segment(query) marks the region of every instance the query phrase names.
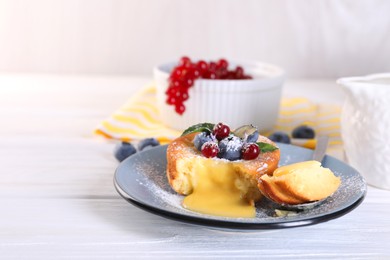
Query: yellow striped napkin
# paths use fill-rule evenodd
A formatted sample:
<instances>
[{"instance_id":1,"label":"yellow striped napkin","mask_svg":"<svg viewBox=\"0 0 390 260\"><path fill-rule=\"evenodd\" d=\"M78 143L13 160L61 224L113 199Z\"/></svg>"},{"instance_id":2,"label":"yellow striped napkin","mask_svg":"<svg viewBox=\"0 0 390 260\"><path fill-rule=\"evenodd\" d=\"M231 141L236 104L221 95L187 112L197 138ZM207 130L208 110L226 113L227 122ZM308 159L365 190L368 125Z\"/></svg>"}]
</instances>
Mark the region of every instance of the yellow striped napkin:
<instances>
[{"instance_id":1,"label":"yellow striped napkin","mask_svg":"<svg viewBox=\"0 0 390 260\"><path fill-rule=\"evenodd\" d=\"M154 86L150 85L142 89L132 97L121 107L99 125L95 132L108 138L126 141L136 141L150 137L155 137L162 143L166 143L181 135L181 132L165 127L159 119L159 113L156 104L156 90ZM340 152L341 145L340 128L339 124L340 118L340 107L338 106L323 104L316 104L305 98L290 98L284 97L281 102L280 113L279 118L274 130L277 131L283 131L290 134L293 129L298 126L304 124L308 125L314 128L317 134L324 134L330 137L330 150L338 150ZM294 139L292 143L304 146L311 146L301 142L303 140ZM262 134L267 135L270 133L263 133Z\"/></svg>"},{"instance_id":2,"label":"yellow striped napkin","mask_svg":"<svg viewBox=\"0 0 390 260\"><path fill-rule=\"evenodd\" d=\"M127 102L99 125L95 131L96 133L106 137L126 141L130 141L139 140L150 137L155 137L162 143L166 143L176 138L181 135L181 132L165 127L159 119L159 113L156 105L157 101L156 96L156 89L152 84L151 86L147 86L130 98L128 102Z\"/></svg>"}]
</instances>

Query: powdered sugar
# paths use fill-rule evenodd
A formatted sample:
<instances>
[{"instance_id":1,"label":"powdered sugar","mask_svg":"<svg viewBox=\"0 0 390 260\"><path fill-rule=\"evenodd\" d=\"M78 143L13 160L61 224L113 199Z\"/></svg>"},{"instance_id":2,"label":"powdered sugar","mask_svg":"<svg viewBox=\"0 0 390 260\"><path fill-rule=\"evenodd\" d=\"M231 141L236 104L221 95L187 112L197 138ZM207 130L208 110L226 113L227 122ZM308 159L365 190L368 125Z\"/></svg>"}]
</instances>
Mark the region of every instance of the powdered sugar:
<instances>
[{"instance_id":1,"label":"powdered sugar","mask_svg":"<svg viewBox=\"0 0 390 260\"><path fill-rule=\"evenodd\" d=\"M262 162L260 166L260 167L257 168L256 172L260 172L259 173L263 172L268 168L268 164L263 162Z\"/></svg>"}]
</instances>

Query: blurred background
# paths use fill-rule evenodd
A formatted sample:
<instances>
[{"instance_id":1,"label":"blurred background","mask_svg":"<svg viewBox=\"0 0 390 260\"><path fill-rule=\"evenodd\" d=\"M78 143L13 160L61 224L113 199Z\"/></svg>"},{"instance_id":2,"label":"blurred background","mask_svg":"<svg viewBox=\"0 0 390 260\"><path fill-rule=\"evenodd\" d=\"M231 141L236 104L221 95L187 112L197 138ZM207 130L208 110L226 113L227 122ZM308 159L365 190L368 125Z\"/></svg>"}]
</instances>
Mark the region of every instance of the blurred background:
<instances>
[{"instance_id":1,"label":"blurred background","mask_svg":"<svg viewBox=\"0 0 390 260\"><path fill-rule=\"evenodd\" d=\"M0 73L17 72L30 73L83 74L127 75L152 75L152 67L162 62L179 59L182 55L203 58L218 58L222 57L239 60L257 60L273 63L284 67L291 78L332 78L390 71L390 1L384 0L272 0L199 0L195 1L183 0L54 0L0 0Z\"/></svg>"}]
</instances>

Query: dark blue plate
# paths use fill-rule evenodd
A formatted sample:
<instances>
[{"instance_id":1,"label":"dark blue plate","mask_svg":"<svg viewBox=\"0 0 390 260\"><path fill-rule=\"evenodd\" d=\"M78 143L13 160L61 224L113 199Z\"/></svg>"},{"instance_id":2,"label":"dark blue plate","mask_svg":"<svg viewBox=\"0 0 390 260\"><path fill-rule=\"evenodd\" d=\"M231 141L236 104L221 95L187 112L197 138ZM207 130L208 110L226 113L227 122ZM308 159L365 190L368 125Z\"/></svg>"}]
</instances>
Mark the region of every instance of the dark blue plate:
<instances>
[{"instance_id":1,"label":"dark blue plate","mask_svg":"<svg viewBox=\"0 0 390 260\"><path fill-rule=\"evenodd\" d=\"M336 176L340 176L342 181L341 185L337 191L318 206L312 209L292 213L286 216L277 216L275 212L278 206L264 198L256 204L256 218L232 218L207 215L187 210L181 206L182 196L174 192L169 185L166 176L166 146L160 146L136 154L123 161L116 170L114 178L114 185L121 196L134 205L155 214L168 218L189 223L223 228L250 229L270 229L309 225L327 221L342 216L357 207L364 199L366 192L366 184L360 174L353 168L341 161L330 156L326 156L322 162L323 166L332 170ZM283 144L277 144L281 150L280 166L311 159L313 151L305 148Z\"/></svg>"}]
</instances>

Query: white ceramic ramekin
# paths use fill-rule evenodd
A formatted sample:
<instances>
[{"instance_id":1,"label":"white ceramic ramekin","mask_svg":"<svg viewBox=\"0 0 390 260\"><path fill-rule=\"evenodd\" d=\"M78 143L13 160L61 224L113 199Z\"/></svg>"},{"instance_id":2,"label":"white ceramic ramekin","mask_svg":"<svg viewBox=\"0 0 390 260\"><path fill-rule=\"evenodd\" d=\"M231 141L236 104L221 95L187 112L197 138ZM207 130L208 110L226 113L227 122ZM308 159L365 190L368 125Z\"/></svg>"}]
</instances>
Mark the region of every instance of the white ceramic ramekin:
<instances>
[{"instance_id":1,"label":"white ceramic ramekin","mask_svg":"<svg viewBox=\"0 0 390 260\"><path fill-rule=\"evenodd\" d=\"M185 129L194 124L206 122L215 123L222 122L228 125L233 129L242 125L251 124L257 126L261 132L272 129L277 120L279 110L282 86L286 75L282 69L274 65L256 62L231 62L230 65L233 68L238 65L242 66L247 74L251 75L254 79L244 80L220 80L200 79L196 80L194 85L189 91L189 99L185 102L186 110L183 115L176 114L174 106L166 104L166 96L165 92L168 87L168 83L169 73L176 64L172 62L157 66L154 70L154 76L157 89L157 94L158 106L162 122L169 127L180 131Z\"/></svg>"}]
</instances>

